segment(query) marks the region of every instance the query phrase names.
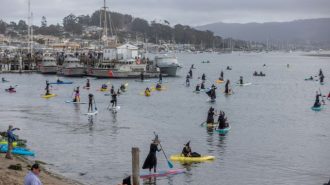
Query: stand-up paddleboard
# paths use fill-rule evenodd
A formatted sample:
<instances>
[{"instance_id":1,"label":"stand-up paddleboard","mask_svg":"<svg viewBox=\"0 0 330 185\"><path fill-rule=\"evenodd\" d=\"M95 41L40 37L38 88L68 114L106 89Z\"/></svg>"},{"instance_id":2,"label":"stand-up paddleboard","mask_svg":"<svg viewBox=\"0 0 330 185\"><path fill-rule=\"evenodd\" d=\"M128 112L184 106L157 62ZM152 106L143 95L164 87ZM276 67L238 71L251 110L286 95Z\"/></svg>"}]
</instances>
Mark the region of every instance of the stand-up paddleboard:
<instances>
[{"instance_id":1,"label":"stand-up paddleboard","mask_svg":"<svg viewBox=\"0 0 330 185\"><path fill-rule=\"evenodd\" d=\"M245 86L252 85L252 83L242 83L244 84L237 83L238 86Z\"/></svg>"},{"instance_id":2,"label":"stand-up paddleboard","mask_svg":"<svg viewBox=\"0 0 330 185\"><path fill-rule=\"evenodd\" d=\"M145 80L137 79L134 81L139 82L150 82L152 80Z\"/></svg>"},{"instance_id":3,"label":"stand-up paddleboard","mask_svg":"<svg viewBox=\"0 0 330 185\"><path fill-rule=\"evenodd\" d=\"M213 99L209 98L205 101L212 103L216 102L216 99Z\"/></svg>"},{"instance_id":4,"label":"stand-up paddleboard","mask_svg":"<svg viewBox=\"0 0 330 185\"><path fill-rule=\"evenodd\" d=\"M194 90L193 93L199 94L200 92L204 92L200 90L201 91L198 91Z\"/></svg>"},{"instance_id":5,"label":"stand-up paddleboard","mask_svg":"<svg viewBox=\"0 0 330 185\"><path fill-rule=\"evenodd\" d=\"M89 87L83 86L83 89L89 90L91 87Z\"/></svg>"},{"instance_id":6,"label":"stand-up paddleboard","mask_svg":"<svg viewBox=\"0 0 330 185\"><path fill-rule=\"evenodd\" d=\"M310 108L314 111L320 111L324 109L324 106L322 105L318 107L314 107L314 106Z\"/></svg>"},{"instance_id":7,"label":"stand-up paddleboard","mask_svg":"<svg viewBox=\"0 0 330 185\"><path fill-rule=\"evenodd\" d=\"M320 82L320 85L324 85L325 83L324 82Z\"/></svg>"},{"instance_id":8,"label":"stand-up paddleboard","mask_svg":"<svg viewBox=\"0 0 330 185\"><path fill-rule=\"evenodd\" d=\"M43 95L42 98L51 98L57 96L56 94L52 94L48 95Z\"/></svg>"},{"instance_id":9,"label":"stand-up paddleboard","mask_svg":"<svg viewBox=\"0 0 330 185\"><path fill-rule=\"evenodd\" d=\"M120 106L115 106L117 107L109 107L109 110L113 110L111 111L116 112L120 110Z\"/></svg>"},{"instance_id":10,"label":"stand-up paddleboard","mask_svg":"<svg viewBox=\"0 0 330 185\"><path fill-rule=\"evenodd\" d=\"M164 176L173 175L185 173L185 170L183 169L171 169L167 170L162 170L155 173L142 173L140 176L140 178L145 179L155 177L160 177Z\"/></svg>"},{"instance_id":11,"label":"stand-up paddleboard","mask_svg":"<svg viewBox=\"0 0 330 185\"><path fill-rule=\"evenodd\" d=\"M66 103L79 104L87 104L87 102L73 102L72 100L68 100L64 102Z\"/></svg>"},{"instance_id":12,"label":"stand-up paddleboard","mask_svg":"<svg viewBox=\"0 0 330 185\"><path fill-rule=\"evenodd\" d=\"M220 134L224 134L223 135L227 133L231 130L231 126L229 125L230 126L223 129L216 129L214 130Z\"/></svg>"},{"instance_id":13,"label":"stand-up paddleboard","mask_svg":"<svg viewBox=\"0 0 330 185\"><path fill-rule=\"evenodd\" d=\"M58 85L65 84L73 84L73 82L69 81L68 82L62 81L60 82L51 82L48 84L54 84Z\"/></svg>"},{"instance_id":14,"label":"stand-up paddleboard","mask_svg":"<svg viewBox=\"0 0 330 185\"><path fill-rule=\"evenodd\" d=\"M85 113L84 115L91 116L97 115L98 113L97 109L96 111L92 112Z\"/></svg>"}]
</instances>

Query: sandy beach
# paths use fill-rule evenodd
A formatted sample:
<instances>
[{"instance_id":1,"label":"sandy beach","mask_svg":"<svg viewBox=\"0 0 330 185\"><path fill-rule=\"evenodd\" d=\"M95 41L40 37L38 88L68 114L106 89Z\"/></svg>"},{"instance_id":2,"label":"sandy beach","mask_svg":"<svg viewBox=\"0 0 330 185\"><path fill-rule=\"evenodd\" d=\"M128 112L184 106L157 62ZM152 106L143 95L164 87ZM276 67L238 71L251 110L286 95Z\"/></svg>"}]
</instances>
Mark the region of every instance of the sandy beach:
<instances>
[{"instance_id":1,"label":"sandy beach","mask_svg":"<svg viewBox=\"0 0 330 185\"><path fill-rule=\"evenodd\" d=\"M9 160L5 158L5 154L1 153L0 156L0 185L22 185L24 181L24 178L28 171L29 171L30 167L28 167L32 162L24 158L19 156L15 156L13 160ZM47 171L43 169L40 176L41 182L45 185L82 185L82 184L73 180L68 179L57 174ZM20 163L22 167L22 171L13 170L7 168L11 165L15 165Z\"/></svg>"}]
</instances>

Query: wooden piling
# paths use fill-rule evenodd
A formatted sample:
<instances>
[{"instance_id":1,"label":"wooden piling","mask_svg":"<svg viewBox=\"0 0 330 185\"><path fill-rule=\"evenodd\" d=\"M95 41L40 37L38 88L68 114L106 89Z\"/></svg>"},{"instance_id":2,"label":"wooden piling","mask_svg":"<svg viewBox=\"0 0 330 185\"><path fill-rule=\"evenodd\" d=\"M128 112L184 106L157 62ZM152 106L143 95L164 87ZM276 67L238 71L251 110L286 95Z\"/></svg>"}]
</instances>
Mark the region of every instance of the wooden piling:
<instances>
[{"instance_id":1,"label":"wooden piling","mask_svg":"<svg viewBox=\"0 0 330 185\"><path fill-rule=\"evenodd\" d=\"M132 150L132 175L133 185L138 185L140 184L140 180L139 163L139 148L135 147L133 147Z\"/></svg>"}]
</instances>

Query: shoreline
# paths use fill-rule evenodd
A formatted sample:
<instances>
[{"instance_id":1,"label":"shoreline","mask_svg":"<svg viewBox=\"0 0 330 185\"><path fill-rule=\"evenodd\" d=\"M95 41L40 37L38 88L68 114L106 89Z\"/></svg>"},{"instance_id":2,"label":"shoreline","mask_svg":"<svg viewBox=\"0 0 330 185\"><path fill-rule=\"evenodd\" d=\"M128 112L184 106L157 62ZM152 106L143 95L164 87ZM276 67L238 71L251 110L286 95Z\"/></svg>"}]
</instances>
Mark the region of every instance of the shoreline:
<instances>
[{"instance_id":1,"label":"shoreline","mask_svg":"<svg viewBox=\"0 0 330 185\"><path fill-rule=\"evenodd\" d=\"M25 176L28 172L30 170L28 166L31 166L34 162L22 156L17 155L13 155L13 160L9 160L5 158L5 154L1 152L0 157L0 185L5 185L9 184L14 185L20 185L24 182L24 178ZM84 184L75 180L65 177L62 175L51 171L47 169L45 164L38 163L42 167L42 171L40 175L40 179L43 184L47 185L84 185ZM21 163L22 169L21 171L8 169L9 164L10 165L16 165Z\"/></svg>"}]
</instances>

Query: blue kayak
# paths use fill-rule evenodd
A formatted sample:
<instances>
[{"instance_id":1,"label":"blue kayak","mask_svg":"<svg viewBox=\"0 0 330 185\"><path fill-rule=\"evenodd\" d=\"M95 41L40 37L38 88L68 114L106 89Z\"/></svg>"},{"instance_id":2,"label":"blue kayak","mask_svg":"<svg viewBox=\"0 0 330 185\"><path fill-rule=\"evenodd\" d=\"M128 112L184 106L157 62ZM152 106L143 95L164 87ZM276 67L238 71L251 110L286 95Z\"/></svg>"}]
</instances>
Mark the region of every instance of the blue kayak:
<instances>
[{"instance_id":1,"label":"blue kayak","mask_svg":"<svg viewBox=\"0 0 330 185\"><path fill-rule=\"evenodd\" d=\"M323 110L323 106L322 105L318 107L312 107L310 108L314 111L319 111Z\"/></svg>"},{"instance_id":2,"label":"blue kayak","mask_svg":"<svg viewBox=\"0 0 330 185\"><path fill-rule=\"evenodd\" d=\"M73 84L73 82L68 82L70 81L66 82L62 81L60 82L51 82L48 84L59 84L57 85L64 84Z\"/></svg>"},{"instance_id":3,"label":"blue kayak","mask_svg":"<svg viewBox=\"0 0 330 185\"><path fill-rule=\"evenodd\" d=\"M14 149L13 147L12 154L25 155L30 156L34 156L35 154L35 153L27 149L23 148L15 147ZM0 152L5 153L6 153L8 149L8 145L0 145Z\"/></svg>"},{"instance_id":4,"label":"blue kayak","mask_svg":"<svg viewBox=\"0 0 330 185\"><path fill-rule=\"evenodd\" d=\"M227 127L223 129L214 129L220 134L224 134L228 133L231 129L231 126L230 126L228 127Z\"/></svg>"}]
</instances>

